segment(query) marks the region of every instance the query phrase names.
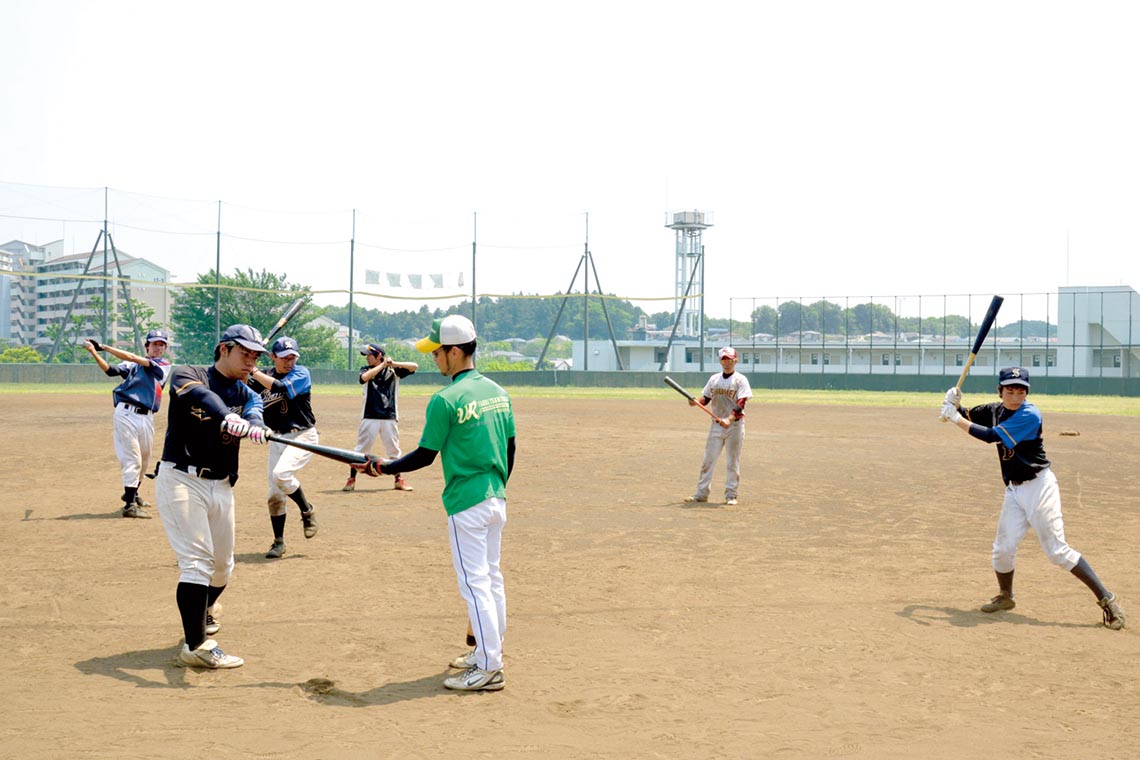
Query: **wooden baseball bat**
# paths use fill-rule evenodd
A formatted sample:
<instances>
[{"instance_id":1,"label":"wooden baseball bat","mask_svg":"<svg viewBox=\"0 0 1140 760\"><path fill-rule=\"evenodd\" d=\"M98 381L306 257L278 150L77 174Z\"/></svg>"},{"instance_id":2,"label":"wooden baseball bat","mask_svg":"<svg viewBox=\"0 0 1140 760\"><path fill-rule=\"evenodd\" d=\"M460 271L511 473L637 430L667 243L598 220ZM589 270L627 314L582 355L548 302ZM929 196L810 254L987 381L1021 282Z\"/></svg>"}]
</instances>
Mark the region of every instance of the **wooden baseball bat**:
<instances>
[{"instance_id":1,"label":"wooden baseball bat","mask_svg":"<svg viewBox=\"0 0 1140 760\"><path fill-rule=\"evenodd\" d=\"M307 296L302 296L293 301L266 337L264 343L268 346L282 330L301 310L307 302Z\"/></svg>"},{"instance_id":2,"label":"wooden baseball bat","mask_svg":"<svg viewBox=\"0 0 1140 760\"><path fill-rule=\"evenodd\" d=\"M360 452L291 439L274 433L267 433L266 439L272 441L306 450L318 455L347 464L365 464L368 460L368 456Z\"/></svg>"},{"instance_id":3,"label":"wooden baseball bat","mask_svg":"<svg viewBox=\"0 0 1140 760\"><path fill-rule=\"evenodd\" d=\"M995 295L992 299L985 316L979 328L970 354L963 368L955 387L960 390L985 340L993 325L999 310L1004 301L1003 297ZM947 417L940 417L942 422L947 422Z\"/></svg>"},{"instance_id":4,"label":"wooden baseball bat","mask_svg":"<svg viewBox=\"0 0 1140 760\"><path fill-rule=\"evenodd\" d=\"M665 375L664 382L683 396L692 401L696 401L695 397L671 378ZM709 409L697 401L696 406L705 412L723 427L727 428L731 424L718 417Z\"/></svg>"}]
</instances>

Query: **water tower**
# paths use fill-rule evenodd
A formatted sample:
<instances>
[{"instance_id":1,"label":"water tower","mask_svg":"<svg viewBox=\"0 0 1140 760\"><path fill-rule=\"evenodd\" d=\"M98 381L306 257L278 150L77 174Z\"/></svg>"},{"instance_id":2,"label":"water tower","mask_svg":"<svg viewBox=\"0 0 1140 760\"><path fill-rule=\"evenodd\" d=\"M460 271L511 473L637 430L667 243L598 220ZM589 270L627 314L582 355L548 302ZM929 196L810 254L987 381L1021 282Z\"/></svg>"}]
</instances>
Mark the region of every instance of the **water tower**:
<instances>
[{"instance_id":1,"label":"water tower","mask_svg":"<svg viewBox=\"0 0 1140 760\"><path fill-rule=\"evenodd\" d=\"M675 261L675 319L678 312L682 315L678 322L678 335L695 337L701 334L701 314L700 301L694 298L685 299L685 295L700 295L702 300L705 292L703 278L704 272L702 231L712 226L710 215L694 210L674 212L667 217L667 227L675 231L676 250Z\"/></svg>"}]
</instances>

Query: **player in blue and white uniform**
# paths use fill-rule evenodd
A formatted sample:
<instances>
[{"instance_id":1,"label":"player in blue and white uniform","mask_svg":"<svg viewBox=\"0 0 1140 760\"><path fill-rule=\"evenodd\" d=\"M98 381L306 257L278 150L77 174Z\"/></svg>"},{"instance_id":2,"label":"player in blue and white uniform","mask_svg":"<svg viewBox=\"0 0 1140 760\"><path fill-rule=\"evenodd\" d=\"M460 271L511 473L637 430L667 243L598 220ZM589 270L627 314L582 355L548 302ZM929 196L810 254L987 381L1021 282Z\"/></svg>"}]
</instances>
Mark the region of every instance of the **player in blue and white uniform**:
<instances>
[{"instance_id":1,"label":"player in blue and white uniform","mask_svg":"<svg viewBox=\"0 0 1140 760\"><path fill-rule=\"evenodd\" d=\"M727 346L718 350L722 371L711 376L706 383L700 400L690 400L690 406L699 404L711 410L718 419L728 421L727 427L722 425L715 419L711 419L704 455L695 492L684 501L702 503L708 501L714 469L721 450L725 452L726 462L725 505L737 505L740 476L740 464L745 432L745 406L752 393L749 382L744 375L735 371L738 356L734 348Z\"/></svg>"},{"instance_id":2,"label":"player in blue and white uniform","mask_svg":"<svg viewBox=\"0 0 1140 760\"><path fill-rule=\"evenodd\" d=\"M142 356L92 340L85 341L83 345L103 371L110 377L120 377L124 379L113 391L114 406L113 427L114 450L120 463L123 487L122 517L149 519L150 515L142 509L146 504L138 494L142 474L148 470L154 435L154 415L160 408L163 388L170 370L170 362L164 357L169 341L167 333L161 329L148 332L145 343L146 356ZM121 360L120 364L112 366L100 355L101 350Z\"/></svg>"},{"instance_id":3,"label":"player in blue and white uniform","mask_svg":"<svg viewBox=\"0 0 1140 760\"><path fill-rule=\"evenodd\" d=\"M214 363L211 367L174 366L170 382L170 399L165 443L156 481L157 507L180 570L176 598L186 642L177 657L185 667L232 668L244 664L242 658L225 654L212 637L219 629L217 600L229 582L234 566L234 540L235 526L233 485L238 478L239 439L246 438L257 444L266 444L262 398L246 384L260 354L266 353L259 331L242 323L226 329L214 351Z\"/></svg>"},{"instance_id":4,"label":"player in blue and white uniform","mask_svg":"<svg viewBox=\"0 0 1140 760\"><path fill-rule=\"evenodd\" d=\"M274 342L270 355L275 366L266 373L256 369L251 375L251 386L259 390L264 406L264 419L267 427L281 437L315 444L319 442L311 400L312 381L309 369L299 363L299 348L296 340L290 337L281 337ZM318 528L313 506L306 498L296 473L311 460L312 452L272 440L269 445L268 468L268 506L274 540L265 557L271 559L280 558L285 552L284 530L287 514L286 499L292 500L300 509L305 539L315 537Z\"/></svg>"},{"instance_id":5,"label":"player in blue and white uniform","mask_svg":"<svg viewBox=\"0 0 1140 760\"><path fill-rule=\"evenodd\" d=\"M982 442L996 444L1005 491L992 551L992 562L1000 593L980 608L986 614L1015 608L1013 584L1017 547L1031 526L1048 559L1072 573L1092 590L1102 610L1104 626L1117 631L1125 626L1125 617L1116 595L1106 589L1086 559L1068 545L1065 539L1059 488L1043 446L1043 419L1038 407L1026 401L1030 386L1028 370L1020 366L1000 369L998 391L1001 401L977 406L966 411L960 410L961 392L956 386L948 390L940 415Z\"/></svg>"}]
</instances>

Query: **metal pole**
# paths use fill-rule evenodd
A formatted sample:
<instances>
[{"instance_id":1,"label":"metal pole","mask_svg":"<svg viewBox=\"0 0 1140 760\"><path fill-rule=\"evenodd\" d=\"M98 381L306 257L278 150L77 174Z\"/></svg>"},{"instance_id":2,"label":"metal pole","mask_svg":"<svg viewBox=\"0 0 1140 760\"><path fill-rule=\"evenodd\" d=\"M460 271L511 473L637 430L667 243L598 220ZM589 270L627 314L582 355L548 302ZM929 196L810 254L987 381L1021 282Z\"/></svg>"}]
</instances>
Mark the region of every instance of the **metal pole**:
<instances>
[{"instance_id":1,"label":"metal pole","mask_svg":"<svg viewBox=\"0 0 1140 760\"><path fill-rule=\"evenodd\" d=\"M217 202L218 209L217 218L216 242L215 289L215 325L216 329L215 344L220 340L221 333L220 292L220 235L221 213L221 200Z\"/></svg>"},{"instance_id":2,"label":"metal pole","mask_svg":"<svg viewBox=\"0 0 1140 760\"><path fill-rule=\"evenodd\" d=\"M707 289L705 282L705 271L704 246L702 242L699 260L701 285L700 304L700 312L698 324L699 340L699 348L700 362L699 367L702 374L705 370L704 356L704 350L705 344L704 340L705 334L704 326L705 312L705 293Z\"/></svg>"},{"instance_id":3,"label":"metal pole","mask_svg":"<svg viewBox=\"0 0 1140 760\"><path fill-rule=\"evenodd\" d=\"M102 320L102 336L107 340L114 342L114 336L109 335L108 330L108 311L109 303L108 282L107 280L109 267L108 256L108 189L109 188L105 187L105 204L103 234L103 297Z\"/></svg>"},{"instance_id":4,"label":"metal pole","mask_svg":"<svg viewBox=\"0 0 1140 760\"><path fill-rule=\"evenodd\" d=\"M350 248L349 296L347 351L347 369L351 371L353 366L354 340L354 262L356 209L352 209Z\"/></svg>"},{"instance_id":5,"label":"metal pole","mask_svg":"<svg viewBox=\"0 0 1140 760\"><path fill-rule=\"evenodd\" d=\"M477 237L477 212L473 212L473 230L472 253L472 264L471 283L472 289L471 318L473 326L476 326L476 259ZM476 335L478 333L476 328Z\"/></svg>"},{"instance_id":6,"label":"metal pole","mask_svg":"<svg viewBox=\"0 0 1140 760\"><path fill-rule=\"evenodd\" d=\"M583 319L584 341L584 371L589 371L589 321L588 317L589 299L589 266L584 266L584 312ZM588 211L585 216L585 237L583 259L583 264L587 261L589 256L588 241Z\"/></svg>"}]
</instances>

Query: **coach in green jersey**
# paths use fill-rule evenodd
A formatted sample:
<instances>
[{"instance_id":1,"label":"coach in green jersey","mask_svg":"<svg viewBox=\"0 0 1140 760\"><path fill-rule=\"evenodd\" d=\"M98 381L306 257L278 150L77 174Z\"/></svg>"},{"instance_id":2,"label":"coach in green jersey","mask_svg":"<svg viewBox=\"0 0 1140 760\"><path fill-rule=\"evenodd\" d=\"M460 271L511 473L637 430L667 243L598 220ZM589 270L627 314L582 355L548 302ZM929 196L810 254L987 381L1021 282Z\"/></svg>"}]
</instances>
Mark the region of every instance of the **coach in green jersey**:
<instances>
[{"instance_id":1,"label":"coach in green jersey","mask_svg":"<svg viewBox=\"0 0 1140 760\"><path fill-rule=\"evenodd\" d=\"M515 452L515 421L510 397L504 389L475 370L473 357L477 343L473 323L458 314L434 320L430 335L416 343L417 350L431 354L442 375L450 377L452 383L435 394L427 405L425 425L417 450L386 464L372 457L358 469L371 476L394 475L431 465L441 453L445 483L442 498L448 517L450 546L461 595L465 601L476 643L474 649L452 660L451 665L465 672L444 681L446 688L468 691L503 689L502 639L506 628L506 597L500 562L502 531L506 521L506 484L513 467Z\"/></svg>"}]
</instances>

